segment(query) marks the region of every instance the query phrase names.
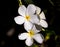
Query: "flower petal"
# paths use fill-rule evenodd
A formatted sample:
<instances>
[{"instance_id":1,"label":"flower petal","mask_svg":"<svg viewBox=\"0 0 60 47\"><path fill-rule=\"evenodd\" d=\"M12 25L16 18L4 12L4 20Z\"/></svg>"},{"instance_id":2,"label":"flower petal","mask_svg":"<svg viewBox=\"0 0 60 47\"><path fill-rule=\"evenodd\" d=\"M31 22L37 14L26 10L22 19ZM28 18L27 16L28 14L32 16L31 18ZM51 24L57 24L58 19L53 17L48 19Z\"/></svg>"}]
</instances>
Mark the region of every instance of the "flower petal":
<instances>
[{"instance_id":1,"label":"flower petal","mask_svg":"<svg viewBox=\"0 0 60 47\"><path fill-rule=\"evenodd\" d=\"M47 28L48 26L47 22L44 20L40 20L40 23L39 23L42 27Z\"/></svg>"},{"instance_id":2,"label":"flower petal","mask_svg":"<svg viewBox=\"0 0 60 47\"><path fill-rule=\"evenodd\" d=\"M18 13L23 16L25 16L26 8L24 5L21 5L18 10Z\"/></svg>"},{"instance_id":3,"label":"flower petal","mask_svg":"<svg viewBox=\"0 0 60 47\"><path fill-rule=\"evenodd\" d=\"M36 6L36 13L39 15L41 11L41 8L40 8Z\"/></svg>"},{"instance_id":4,"label":"flower petal","mask_svg":"<svg viewBox=\"0 0 60 47\"><path fill-rule=\"evenodd\" d=\"M40 16L39 14L40 19L46 19L44 12L41 12Z\"/></svg>"},{"instance_id":5,"label":"flower petal","mask_svg":"<svg viewBox=\"0 0 60 47\"><path fill-rule=\"evenodd\" d=\"M30 15L31 19L30 20L31 22L36 24L39 23L39 20L37 15Z\"/></svg>"},{"instance_id":6,"label":"flower petal","mask_svg":"<svg viewBox=\"0 0 60 47\"><path fill-rule=\"evenodd\" d=\"M39 32L41 31L39 30L37 30L35 26L35 24L32 29L33 30L35 34Z\"/></svg>"},{"instance_id":7,"label":"flower petal","mask_svg":"<svg viewBox=\"0 0 60 47\"><path fill-rule=\"evenodd\" d=\"M33 39L28 37L25 42L27 46L31 46L33 43Z\"/></svg>"},{"instance_id":8,"label":"flower petal","mask_svg":"<svg viewBox=\"0 0 60 47\"><path fill-rule=\"evenodd\" d=\"M23 24L25 20L24 21L24 17L20 16L15 17L14 19L16 23L21 25L22 24Z\"/></svg>"},{"instance_id":9,"label":"flower petal","mask_svg":"<svg viewBox=\"0 0 60 47\"><path fill-rule=\"evenodd\" d=\"M43 39L41 35L40 34L36 34L36 36L35 34L33 38L39 43L43 43Z\"/></svg>"},{"instance_id":10,"label":"flower petal","mask_svg":"<svg viewBox=\"0 0 60 47\"><path fill-rule=\"evenodd\" d=\"M23 33L19 35L18 34L18 38L21 40L24 40L28 37L27 34L28 33Z\"/></svg>"},{"instance_id":11,"label":"flower petal","mask_svg":"<svg viewBox=\"0 0 60 47\"><path fill-rule=\"evenodd\" d=\"M28 5L26 13L28 13L28 15L33 14L34 14L36 10L36 6L32 4Z\"/></svg>"},{"instance_id":12,"label":"flower petal","mask_svg":"<svg viewBox=\"0 0 60 47\"><path fill-rule=\"evenodd\" d=\"M26 22L24 23L24 27L27 31L31 30L31 29L33 26L34 25L30 22Z\"/></svg>"}]
</instances>

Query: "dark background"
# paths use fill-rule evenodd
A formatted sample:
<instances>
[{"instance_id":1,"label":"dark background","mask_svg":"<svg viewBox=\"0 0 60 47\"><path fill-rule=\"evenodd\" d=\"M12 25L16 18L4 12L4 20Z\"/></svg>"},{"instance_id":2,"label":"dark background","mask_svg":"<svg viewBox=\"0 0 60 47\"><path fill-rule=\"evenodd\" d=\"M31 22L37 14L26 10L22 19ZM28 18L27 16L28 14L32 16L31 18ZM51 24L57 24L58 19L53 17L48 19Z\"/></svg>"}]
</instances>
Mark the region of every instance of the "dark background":
<instances>
[{"instance_id":1,"label":"dark background","mask_svg":"<svg viewBox=\"0 0 60 47\"><path fill-rule=\"evenodd\" d=\"M25 45L24 41L19 40L18 38L18 34L19 34L24 31L25 31L23 25L17 25L14 21L14 17L18 16L19 15L18 12L18 6L19 8L18 0L2 0L1 3L1 5L0 9L1 7L0 12L0 47L25 47ZM58 0L52 0L53 3L52 3L48 0L33 0L34 4L40 7L44 12L46 16L47 21L46 19L47 23L48 21L49 27L46 29L53 30L54 30L57 36L58 35L59 37L55 42L54 38L54 34L53 37L50 38L49 41L45 42L48 46L49 47L60 47L59 44L60 44L60 1ZM12 29L14 29L14 31L13 35L8 36L10 35L7 35L7 32L10 32L8 31ZM27 6L27 3L24 2L26 1L22 0L22 3ZM59 43L57 43L58 41ZM57 41L57 42L56 43L56 41Z\"/></svg>"}]
</instances>

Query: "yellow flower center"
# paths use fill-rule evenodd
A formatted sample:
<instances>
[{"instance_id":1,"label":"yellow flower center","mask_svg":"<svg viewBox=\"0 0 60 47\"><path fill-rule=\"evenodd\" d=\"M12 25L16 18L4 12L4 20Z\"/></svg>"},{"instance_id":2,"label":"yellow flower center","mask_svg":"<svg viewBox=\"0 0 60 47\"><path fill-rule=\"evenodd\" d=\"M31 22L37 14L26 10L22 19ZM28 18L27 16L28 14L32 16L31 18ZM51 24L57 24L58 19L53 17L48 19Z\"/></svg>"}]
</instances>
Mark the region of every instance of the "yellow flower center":
<instances>
[{"instance_id":1,"label":"yellow flower center","mask_svg":"<svg viewBox=\"0 0 60 47\"><path fill-rule=\"evenodd\" d=\"M34 33L33 29L32 31L31 29L28 33L29 38L30 37L33 37Z\"/></svg>"},{"instance_id":2,"label":"yellow flower center","mask_svg":"<svg viewBox=\"0 0 60 47\"><path fill-rule=\"evenodd\" d=\"M28 15L26 15L25 18L28 22L30 20L30 16Z\"/></svg>"}]
</instances>

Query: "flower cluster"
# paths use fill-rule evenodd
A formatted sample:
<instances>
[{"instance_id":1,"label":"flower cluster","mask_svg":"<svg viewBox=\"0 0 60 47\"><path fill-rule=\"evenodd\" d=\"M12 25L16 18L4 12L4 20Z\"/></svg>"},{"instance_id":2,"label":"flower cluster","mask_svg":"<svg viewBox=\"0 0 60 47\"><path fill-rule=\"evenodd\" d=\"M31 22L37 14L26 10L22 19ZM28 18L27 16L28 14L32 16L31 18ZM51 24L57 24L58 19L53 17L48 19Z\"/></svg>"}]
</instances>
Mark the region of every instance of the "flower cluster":
<instances>
[{"instance_id":1,"label":"flower cluster","mask_svg":"<svg viewBox=\"0 0 60 47\"><path fill-rule=\"evenodd\" d=\"M26 43L27 46L31 46L33 43L33 39L37 41L39 43L43 43L44 38L42 34L38 33L42 30L40 29L39 31L36 27L35 24L41 27L38 28L42 27L47 28L48 26L47 22L45 21L46 19L45 15L42 11L41 13L41 9L38 7L32 4L29 4L27 8L23 5L20 6L18 10L18 13L21 15L14 18L14 19L16 23L20 25L24 24L24 27L27 32L28 33L24 32L26 33L20 33L22 34L18 35L18 38L21 40L25 40L26 39L25 43Z\"/></svg>"}]
</instances>

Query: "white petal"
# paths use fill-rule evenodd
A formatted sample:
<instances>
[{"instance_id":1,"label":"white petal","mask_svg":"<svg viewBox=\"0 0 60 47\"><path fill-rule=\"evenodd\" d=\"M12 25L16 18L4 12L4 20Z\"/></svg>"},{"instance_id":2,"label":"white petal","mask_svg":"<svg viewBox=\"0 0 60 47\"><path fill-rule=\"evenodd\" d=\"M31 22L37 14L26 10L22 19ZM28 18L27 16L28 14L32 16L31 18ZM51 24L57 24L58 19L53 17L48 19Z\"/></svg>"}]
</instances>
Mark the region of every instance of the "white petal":
<instances>
[{"instance_id":1,"label":"white petal","mask_svg":"<svg viewBox=\"0 0 60 47\"><path fill-rule=\"evenodd\" d=\"M40 8L36 6L36 13L39 15L41 11L41 8Z\"/></svg>"},{"instance_id":2,"label":"white petal","mask_svg":"<svg viewBox=\"0 0 60 47\"><path fill-rule=\"evenodd\" d=\"M41 31L39 30L37 30L35 26L35 24L32 29L33 30L35 34L39 32Z\"/></svg>"},{"instance_id":3,"label":"white petal","mask_svg":"<svg viewBox=\"0 0 60 47\"><path fill-rule=\"evenodd\" d=\"M20 16L15 17L14 19L16 23L21 25L22 24L23 24L25 20L24 21L24 17Z\"/></svg>"},{"instance_id":4,"label":"white petal","mask_svg":"<svg viewBox=\"0 0 60 47\"><path fill-rule=\"evenodd\" d=\"M35 34L33 38L39 43L43 43L43 39L44 40L40 34L36 34L36 36Z\"/></svg>"},{"instance_id":5,"label":"white petal","mask_svg":"<svg viewBox=\"0 0 60 47\"><path fill-rule=\"evenodd\" d=\"M31 29L33 26L34 25L30 22L26 22L24 23L24 27L27 31L31 30Z\"/></svg>"},{"instance_id":6,"label":"white petal","mask_svg":"<svg viewBox=\"0 0 60 47\"><path fill-rule=\"evenodd\" d=\"M39 14L40 19L46 19L44 12L41 12L40 16Z\"/></svg>"},{"instance_id":7,"label":"white petal","mask_svg":"<svg viewBox=\"0 0 60 47\"><path fill-rule=\"evenodd\" d=\"M26 8L24 5L21 5L18 10L18 13L23 16L25 16Z\"/></svg>"},{"instance_id":8,"label":"white petal","mask_svg":"<svg viewBox=\"0 0 60 47\"><path fill-rule=\"evenodd\" d=\"M37 15L30 15L31 19L30 20L31 22L36 24L39 23L39 20Z\"/></svg>"},{"instance_id":9,"label":"white petal","mask_svg":"<svg viewBox=\"0 0 60 47\"><path fill-rule=\"evenodd\" d=\"M31 46L33 43L33 39L31 38L27 38L25 42L27 46Z\"/></svg>"},{"instance_id":10,"label":"white petal","mask_svg":"<svg viewBox=\"0 0 60 47\"><path fill-rule=\"evenodd\" d=\"M40 20L40 23L39 23L42 27L47 28L48 26L47 22L44 20Z\"/></svg>"},{"instance_id":11,"label":"white petal","mask_svg":"<svg viewBox=\"0 0 60 47\"><path fill-rule=\"evenodd\" d=\"M26 13L28 13L30 16L30 14L34 14L36 10L36 6L32 4L28 5Z\"/></svg>"},{"instance_id":12,"label":"white petal","mask_svg":"<svg viewBox=\"0 0 60 47\"><path fill-rule=\"evenodd\" d=\"M23 40L27 39L28 35L27 37L27 33L23 33L19 35L18 34L18 38L21 40Z\"/></svg>"}]
</instances>

